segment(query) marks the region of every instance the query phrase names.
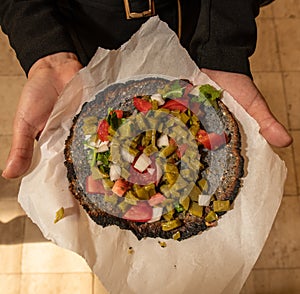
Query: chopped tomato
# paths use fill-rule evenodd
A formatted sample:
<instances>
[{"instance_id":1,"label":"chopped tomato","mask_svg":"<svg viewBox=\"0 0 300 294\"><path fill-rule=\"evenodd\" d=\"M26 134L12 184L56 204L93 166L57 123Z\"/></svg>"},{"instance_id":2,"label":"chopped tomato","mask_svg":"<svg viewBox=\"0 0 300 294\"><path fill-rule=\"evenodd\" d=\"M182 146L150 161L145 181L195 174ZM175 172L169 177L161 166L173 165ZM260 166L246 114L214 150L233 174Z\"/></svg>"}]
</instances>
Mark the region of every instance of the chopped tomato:
<instances>
[{"instance_id":1,"label":"chopped tomato","mask_svg":"<svg viewBox=\"0 0 300 294\"><path fill-rule=\"evenodd\" d=\"M145 201L139 201L137 204L137 205L132 206L123 216L123 218L129 220L139 222L146 222L150 220L151 220L153 214L153 210L151 206Z\"/></svg>"},{"instance_id":2,"label":"chopped tomato","mask_svg":"<svg viewBox=\"0 0 300 294\"><path fill-rule=\"evenodd\" d=\"M183 156L188 147L188 144L186 143L179 145L177 145L177 142L172 138L170 138L169 143L171 145L177 146L178 147L176 151L177 156L180 158Z\"/></svg>"},{"instance_id":3,"label":"chopped tomato","mask_svg":"<svg viewBox=\"0 0 300 294\"><path fill-rule=\"evenodd\" d=\"M180 158L183 156L188 147L188 144L186 143L183 144L178 146L177 150L176 151L177 156Z\"/></svg>"},{"instance_id":4,"label":"chopped tomato","mask_svg":"<svg viewBox=\"0 0 300 294\"><path fill-rule=\"evenodd\" d=\"M98 125L98 131L97 129L98 138L102 141L106 141L108 140L109 130L109 124L106 119L104 119L100 121Z\"/></svg>"},{"instance_id":5,"label":"chopped tomato","mask_svg":"<svg viewBox=\"0 0 300 294\"><path fill-rule=\"evenodd\" d=\"M204 130L199 130L196 136L196 138L200 144L201 143L206 149L211 150L215 150L227 143L227 137L226 133L220 134L212 133L208 133Z\"/></svg>"},{"instance_id":6,"label":"chopped tomato","mask_svg":"<svg viewBox=\"0 0 300 294\"><path fill-rule=\"evenodd\" d=\"M118 119L124 118L123 117L123 111L121 110L112 110L112 112L116 113Z\"/></svg>"},{"instance_id":7,"label":"chopped tomato","mask_svg":"<svg viewBox=\"0 0 300 294\"><path fill-rule=\"evenodd\" d=\"M172 145L177 146L177 144L175 140L174 138L173 140L172 136L169 140L169 144Z\"/></svg>"},{"instance_id":8,"label":"chopped tomato","mask_svg":"<svg viewBox=\"0 0 300 294\"><path fill-rule=\"evenodd\" d=\"M129 188L129 183L125 180L121 178L119 178L114 184L112 188L112 192L113 192L117 195L121 197L124 195Z\"/></svg>"},{"instance_id":9,"label":"chopped tomato","mask_svg":"<svg viewBox=\"0 0 300 294\"><path fill-rule=\"evenodd\" d=\"M166 198L165 196L160 193L157 193L151 197L148 201L149 205L151 206L155 206L164 202Z\"/></svg>"},{"instance_id":10,"label":"chopped tomato","mask_svg":"<svg viewBox=\"0 0 300 294\"><path fill-rule=\"evenodd\" d=\"M135 97L133 99L133 103L136 109L143 113L145 113L152 109L152 105L151 102L145 100L141 98Z\"/></svg>"},{"instance_id":11,"label":"chopped tomato","mask_svg":"<svg viewBox=\"0 0 300 294\"><path fill-rule=\"evenodd\" d=\"M170 99L172 100L168 100L162 107L163 108L171 110L175 110L184 111L187 109L187 100L185 99Z\"/></svg>"},{"instance_id":12,"label":"chopped tomato","mask_svg":"<svg viewBox=\"0 0 300 294\"><path fill-rule=\"evenodd\" d=\"M95 194L104 194L106 191L103 185L102 180L95 180L91 175L86 178L86 190L88 193Z\"/></svg>"}]
</instances>

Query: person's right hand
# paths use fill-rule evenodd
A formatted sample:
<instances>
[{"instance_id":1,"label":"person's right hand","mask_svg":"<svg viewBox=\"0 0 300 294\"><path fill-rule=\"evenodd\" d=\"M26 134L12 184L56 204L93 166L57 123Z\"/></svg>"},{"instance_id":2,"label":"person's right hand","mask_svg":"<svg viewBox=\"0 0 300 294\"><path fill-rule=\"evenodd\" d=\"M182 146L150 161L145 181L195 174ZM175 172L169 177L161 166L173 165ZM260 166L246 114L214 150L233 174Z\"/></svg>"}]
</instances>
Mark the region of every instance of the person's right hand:
<instances>
[{"instance_id":1,"label":"person's right hand","mask_svg":"<svg viewBox=\"0 0 300 294\"><path fill-rule=\"evenodd\" d=\"M24 175L30 166L33 154L34 141L42 131L58 98L65 86L82 67L75 54L62 52L47 56L38 60L31 68L28 74L28 80L22 91L14 120L12 144L5 168L2 174L3 178L16 178Z\"/></svg>"}]
</instances>

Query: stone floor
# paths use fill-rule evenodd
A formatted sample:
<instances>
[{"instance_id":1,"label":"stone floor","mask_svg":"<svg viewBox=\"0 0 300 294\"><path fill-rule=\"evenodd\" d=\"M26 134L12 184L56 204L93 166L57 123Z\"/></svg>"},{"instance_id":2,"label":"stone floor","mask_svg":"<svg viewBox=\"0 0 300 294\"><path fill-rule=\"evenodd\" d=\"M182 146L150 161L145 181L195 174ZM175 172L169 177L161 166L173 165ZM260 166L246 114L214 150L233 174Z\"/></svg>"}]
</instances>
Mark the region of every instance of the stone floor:
<instances>
[{"instance_id":1,"label":"stone floor","mask_svg":"<svg viewBox=\"0 0 300 294\"><path fill-rule=\"evenodd\" d=\"M300 28L300 0L278 0L272 4L263 8L257 20L258 26L258 43L256 52L251 59L252 68L255 81L266 98L272 110L280 120L290 131L294 138L294 144L288 148L275 150L285 161L288 168L288 173L283 200L269 237L259 258L241 292L245 294L259 293L286 294L300 293L300 236L299 232L300 222L300 116ZM20 180L7 181L0 177L0 293L10 294L55 293L80 293L95 294L106 293L105 289L91 271L82 258L73 253L60 248L44 239L39 230L25 215L17 201L17 196ZM9 46L6 36L0 32L0 172L4 169L6 159L9 149L12 132L12 115L15 111L19 95L26 80L12 50Z\"/></svg>"}]
</instances>

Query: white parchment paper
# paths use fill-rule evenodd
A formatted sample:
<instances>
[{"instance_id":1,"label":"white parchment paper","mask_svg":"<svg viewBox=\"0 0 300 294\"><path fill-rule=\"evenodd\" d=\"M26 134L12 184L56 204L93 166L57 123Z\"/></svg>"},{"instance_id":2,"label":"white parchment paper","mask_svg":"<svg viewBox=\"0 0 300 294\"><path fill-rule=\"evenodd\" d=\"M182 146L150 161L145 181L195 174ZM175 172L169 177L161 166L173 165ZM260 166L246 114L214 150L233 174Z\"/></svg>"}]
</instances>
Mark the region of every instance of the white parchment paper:
<instances>
[{"instance_id":1,"label":"white parchment paper","mask_svg":"<svg viewBox=\"0 0 300 294\"><path fill-rule=\"evenodd\" d=\"M67 87L57 103L34 152L34 160L30 173L23 178L19 194L19 201L30 218L38 225L44 236L58 245L82 255L110 293L238 293L257 259L267 238L281 201L286 173L286 166L272 150L260 134L258 125L230 95L225 92L223 100L236 117L245 133L243 147L248 160L243 186L235 202L234 208L221 218L217 226L198 236L179 242L172 240L166 240L167 247L163 248L158 244L159 239L148 238L138 241L131 232L121 230L115 226L103 228L92 221L69 192L64 161L64 144L69 132L74 115L79 111L83 103L92 99L96 93L111 83L139 75L164 75L189 79L196 84L210 83L216 86L206 75L200 72L185 50L181 47L175 34L157 17L153 17L125 44L118 50L109 51L100 48L88 66L79 72ZM60 207L65 207L65 217L54 225L55 213ZM127 253L130 246L135 251L131 254Z\"/></svg>"}]
</instances>

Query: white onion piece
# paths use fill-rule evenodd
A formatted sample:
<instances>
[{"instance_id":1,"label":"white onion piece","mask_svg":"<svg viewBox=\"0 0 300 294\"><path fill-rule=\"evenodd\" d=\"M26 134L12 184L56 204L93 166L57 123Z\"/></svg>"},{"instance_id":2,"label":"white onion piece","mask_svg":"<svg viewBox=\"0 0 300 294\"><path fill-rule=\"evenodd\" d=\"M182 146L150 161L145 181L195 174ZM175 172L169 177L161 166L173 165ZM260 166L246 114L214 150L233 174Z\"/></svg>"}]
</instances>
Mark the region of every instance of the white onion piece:
<instances>
[{"instance_id":1,"label":"white onion piece","mask_svg":"<svg viewBox=\"0 0 300 294\"><path fill-rule=\"evenodd\" d=\"M143 172L146 170L151 163L151 159L145 154L143 152L138 158L134 166L138 171Z\"/></svg>"},{"instance_id":2,"label":"white onion piece","mask_svg":"<svg viewBox=\"0 0 300 294\"><path fill-rule=\"evenodd\" d=\"M111 164L110 169L110 180L113 181L114 181L120 178L121 172L121 167L116 164Z\"/></svg>"},{"instance_id":3,"label":"white onion piece","mask_svg":"<svg viewBox=\"0 0 300 294\"><path fill-rule=\"evenodd\" d=\"M154 222L159 221L162 215L163 209L162 207L153 207L153 212L151 220L148 221L148 223L150 223Z\"/></svg>"}]
</instances>

